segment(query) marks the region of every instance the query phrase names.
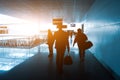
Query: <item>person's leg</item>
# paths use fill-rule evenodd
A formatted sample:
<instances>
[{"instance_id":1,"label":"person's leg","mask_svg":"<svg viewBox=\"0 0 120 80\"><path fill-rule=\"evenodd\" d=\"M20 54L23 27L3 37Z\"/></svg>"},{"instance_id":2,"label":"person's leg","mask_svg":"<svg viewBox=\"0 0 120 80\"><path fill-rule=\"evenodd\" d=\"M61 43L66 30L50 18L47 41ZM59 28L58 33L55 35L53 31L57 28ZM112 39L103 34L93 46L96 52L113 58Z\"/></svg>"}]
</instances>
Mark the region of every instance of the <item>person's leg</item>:
<instances>
[{"instance_id":1,"label":"person's leg","mask_svg":"<svg viewBox=\"0 0 120 80\"><path fill-rule=\"evenodd\" d=\"M49 45L49 53L48 57L52 57L53 55L53 46L51 45Z\"/></svg>"},{"instance_id":2,"label":"person's leg","mask_svg":"<svg viewBox=\"0 0 120 80\"><path fill-rule=\"evenodd\" d=\"M80 52L80 61L83 62L84 62L85 56L85 50L81 49Z\"/></svg>"},{"instance_id":3,"label":"person's leg","mask_svg":"<svg viewBox=\"0 0 120 80\"><path fill-rule=\"evenodd\" d=\"M56 64L57 72L60 73L61 71L61 63L60 65L61 61L60 59L61 57L60 51L57 50L56 59Z\"/></svg>"},{"instance_id":4,"label":"person's leg","mask_svg":"<svg viewBox=\"0 0 120 80\"><path fill-rule=\"evenodd\" d=\"M59 49L61 50L57 51L56 62L58 73L61 74L63 73L63 64L64 54L65 50Z\"/></svg>"},{"instance_id":5,"label":"person's leg","mask_svg":"<svg viewBox=\"0 0 120 80\"><path fill-rule=\"evenodd\" d=\"M50 55L53 55L53 46L50 46Z\"/></svg>"},{"instance_id":6,"label":"person's leg","mask_svg":"<svg viewBox=\"0 0 120 80\"><path fill-rule=\"evenodd\" d=\"M85 53L85 49L84 51L83 46L78 46L79 50L79 52L80 62L84 62Z\"/></svg>"}]
</instances>

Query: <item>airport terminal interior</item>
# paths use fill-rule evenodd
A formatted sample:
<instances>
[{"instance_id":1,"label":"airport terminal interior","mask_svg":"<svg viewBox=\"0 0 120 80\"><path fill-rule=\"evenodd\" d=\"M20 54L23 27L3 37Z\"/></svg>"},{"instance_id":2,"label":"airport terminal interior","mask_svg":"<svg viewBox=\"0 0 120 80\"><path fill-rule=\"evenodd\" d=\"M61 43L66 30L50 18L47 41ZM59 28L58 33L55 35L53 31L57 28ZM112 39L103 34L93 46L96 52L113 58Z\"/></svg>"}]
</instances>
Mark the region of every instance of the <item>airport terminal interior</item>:
<instances>
[{"instance_id":1,"label":"airport terminal interior","mask_svg":"<svg viewBox=\"0 0 120 80\"><path fill-rule=\"evenodd\" d=\"M120 0L0 0L0 80L120 80L120 23ZM65 32L72 33L72 36L69 36L68 38L70 49L70 55L72 58L73 63L70 65L63 65L63 74L58 74L57 70L56 61L57 53L55 44L54 42L53 49L53 57L48 57L49 53L48 44L47 39L48 41L48 29L50 29L53 35L58 29L56 23L60 21L62 22L63 29ZM79 51L77 43L73 46L76 32L80 28L87 36L89 41L93 42L93 46L85 51L85 58L84 62L80 62ZM68 52L67 48L63 56L66 56ZM55 22L54 19L59 21ZM62 37L59 38L62 39Z\"/></svg>"}]
</instances>

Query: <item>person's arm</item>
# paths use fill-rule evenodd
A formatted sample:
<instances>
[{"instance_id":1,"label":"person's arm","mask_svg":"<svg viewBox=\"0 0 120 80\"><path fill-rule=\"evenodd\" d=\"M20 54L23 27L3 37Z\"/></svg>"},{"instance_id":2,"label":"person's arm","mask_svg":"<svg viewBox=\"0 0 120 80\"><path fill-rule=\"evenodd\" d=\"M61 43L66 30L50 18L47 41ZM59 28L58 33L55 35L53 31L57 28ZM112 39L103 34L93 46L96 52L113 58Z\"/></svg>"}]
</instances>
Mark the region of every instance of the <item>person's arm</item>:
<instances>
[{"instance_id":1,"label":"person's arm","mask_svg":"<svg viewBox=\"0 0 120 80\"><path fill-rule=\"evenodd\" d=\"M69 35L70 34L66 33L66 44L68 52L69 54L70 50L69 41Z\"/></svg>"},{"instance_id":2,"label":"person's arm","mask_svg":"<svg viewBox=\"0 0 120 80\"><path fill-rule=\"evenodd\" d=\"M55 44L55 49L56 47L56 32L54 32L53 37L53 44Z\"/></svg>"},{"instance_id":3,"label":"person's arm","mask_svg":"<svg viewBox=\"0 0 120 80\"><path fill-rule=\"evenodd\" d=\"M73 48L74 46L77 41L77 35L76 34L73 44Z\"/></svg>"},{"instance_id":4,"label":"person's arm","mask_svg":"<svg viewBox=\"0 0 120 80\"><path fill-rule=\"evenodd\" d=\"M67 47L69 53L70 51L69 41L67 39Z\"/></svg>"}]
</instances>

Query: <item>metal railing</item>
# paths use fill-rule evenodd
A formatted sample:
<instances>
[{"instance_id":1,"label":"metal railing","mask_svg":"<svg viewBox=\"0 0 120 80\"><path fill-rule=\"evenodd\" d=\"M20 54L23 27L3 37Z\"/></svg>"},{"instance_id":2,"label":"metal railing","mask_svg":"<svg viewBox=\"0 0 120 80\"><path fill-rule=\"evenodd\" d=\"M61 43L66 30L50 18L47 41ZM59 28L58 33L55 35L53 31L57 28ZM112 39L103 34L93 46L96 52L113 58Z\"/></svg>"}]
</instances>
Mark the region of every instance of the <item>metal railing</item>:
<instances>
[{"instance_id":1,"label":"metal railing","mask_svg":"<svg viewBox=\"0 0 120 80\"><path fill-rule=\"evenodd\" d=\"M29 49L41 44L46 42L46 37L44 36L43 38L43 35L34 35L30 36L20 35L12 35L4 34L0 34L0 47L3 48L20 48Z\"/></svg>"}]
</instances>

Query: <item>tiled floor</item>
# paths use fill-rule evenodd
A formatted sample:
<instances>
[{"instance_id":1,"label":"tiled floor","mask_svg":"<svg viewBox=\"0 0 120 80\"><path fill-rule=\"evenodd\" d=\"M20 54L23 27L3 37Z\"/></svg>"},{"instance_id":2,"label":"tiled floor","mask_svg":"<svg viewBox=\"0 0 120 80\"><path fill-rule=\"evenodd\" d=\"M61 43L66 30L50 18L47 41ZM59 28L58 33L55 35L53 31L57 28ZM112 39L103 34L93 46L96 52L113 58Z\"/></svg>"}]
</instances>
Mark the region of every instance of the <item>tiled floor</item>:
<instances>
[{"instance_id":1,"label":"tiled floor","mask_svg":"<svg viewBox=\"0 0 120 80\"><path fill-rule=\"evenodd\" d=\"M49 57L48 59L48 49L46 45L44 44L45 45L41 45L40 50L38 47L27 51L30 53L28 55L30 56L26 57L25 55L25 61L20 64L19 64L10 70L5 73L1 74L0 75L0 80L115 80L107 70L101 65L89 51L86 51L86 57L85 62L84 64L80 63L80 61L77 48L71 48L71 53L70 51L73 60L73 64L69 66L65 65L64 66L64 71L62 75L57 74L56 69L56 57L55 48L54 51L54 57L50 59ZM31 55L30 57L31 53L35 53L32 56ZM10 61L12 62L16 61L18 64L17 60L13 60L15 61ZM18 59L20 58L15 58ZM22 58L21 60L23 60Z\"/></svg>"}]
</instances>

